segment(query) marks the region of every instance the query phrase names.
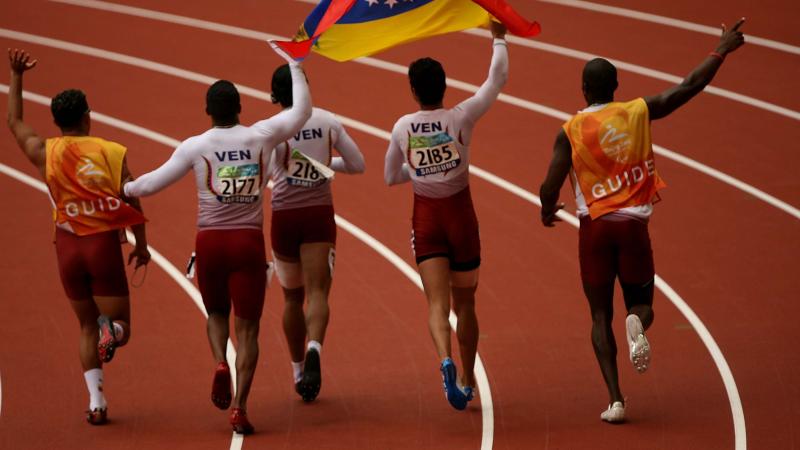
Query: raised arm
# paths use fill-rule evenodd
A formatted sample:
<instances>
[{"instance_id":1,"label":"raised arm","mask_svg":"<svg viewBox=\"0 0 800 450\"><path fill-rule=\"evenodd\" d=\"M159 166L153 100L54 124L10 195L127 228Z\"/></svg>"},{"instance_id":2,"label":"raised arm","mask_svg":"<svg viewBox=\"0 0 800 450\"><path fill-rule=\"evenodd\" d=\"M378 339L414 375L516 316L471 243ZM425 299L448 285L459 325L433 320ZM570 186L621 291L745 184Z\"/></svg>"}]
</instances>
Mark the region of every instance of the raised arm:
<instances>
[{"instance_id":1,"label":"raised arm","mask_svg":"<svg viewBox=\"0 0 800 450\"><path fill-rule=\"evenodd\" d=\"M281 56L288 61L292 80L292 95L293 103L291 107L285 109L278 114L270 118L256 123L252 126L270 141L270 147L274 147L296 134L308 120L311 116L312 110L311 98L305 74L300 64L281 51L278 47L271 43L274 50Z\"/></svg>"},{"instance_id":2,"label":"raised arm","mask_svg":"<svg viewBox=\"0 0 800 450\"><path fill-rule=\"evenodd\" d=\"M700 92L711 82L727 55L740 47L744 44L743 33L738 30L746 20L742 18L728 31L723 23L722 28L722 34L716 50L712 52L684 79L682 83L654 96L645 97L651 120L655 120L665 117L686 103Z\"/></svg>"},{"instance_id":3,"label":"raised arm","mask_svg":"<svg viewBox=\"0 0 800 450\"><path fill-rule=\"evenodd\" d=\"M8 48L10 68L10 82L8 100L8 112L7 123L19 146L27 157L44 176L46 159L45 144L38 134L30 126L23 122L22 83L23 73L35 67L38 61L31 59L29 54L23 50Z\"/></svg>"},{"instance_id":4,"label":"raised arm","mask_svg":"<svg viewBox=\"0 0 800 450\"><path fill-rule=\"evenodd\" d=\"M365 161L362 153L357 145L347 133L343 126L337 122L336 131L336 139L334 146L342 157L333 157L331 163L331 167L334 171L351 174L359 174L365 172Z\"/></svg>"},{"instance_id":5,"label":"raised arm","mask_svg":"<svg viewBox=\"0 0 800 450\"><path fill-rule=\"evenodd\" d=\"M459 104L455 109L462 111L466 119L470 122L475 122L488 111L490 107L497 98L508 79L508 68L509 64L507 47L505 39L506 30L505 26L492 20L491 25L491 30L494 38L493 43L493 53L488 77L476 93L476 94Z\"/></svg>"},{"instance_id":6,"label":"raised arm","mask_svg":"<svg viewBox=\"0 0 800 450\"><path fill-rule=\"evenodd\" d=\"M553 155L546 178L540 188L540 197L542 205L541 212L541 218L542 222L545 226L552 227L556 221L560 221L556 215L559 210L563 209L564 203L558 203L560 190L572 166L571 157L571 145L563 128L558 135L555 141Z\"/></svg>"},{"instance_id":7,"label":"raised arm","mask_svg":"<svg viewBox=\"0 0 800 450\"><path fill-rule=\"evenodd\" d=\"M123 184L123 193L127 200L133 197L142 197L152 195L162 190L182 178L192 167L192 162L188 155L185 147L186 143L183 143L176 149L171 157L160 167L132 181Z\"/></svg>"}]
</instances>

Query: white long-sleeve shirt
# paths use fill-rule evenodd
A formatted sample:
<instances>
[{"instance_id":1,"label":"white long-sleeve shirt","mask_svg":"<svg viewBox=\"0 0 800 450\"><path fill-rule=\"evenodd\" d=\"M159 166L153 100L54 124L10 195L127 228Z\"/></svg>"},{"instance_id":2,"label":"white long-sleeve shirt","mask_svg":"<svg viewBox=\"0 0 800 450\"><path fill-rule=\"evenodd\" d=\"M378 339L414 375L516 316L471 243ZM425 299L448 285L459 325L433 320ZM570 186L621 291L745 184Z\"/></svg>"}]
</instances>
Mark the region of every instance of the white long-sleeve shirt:
<instances>
[{"instance_id":1,"label":"white long-sleeve shirt","mask_svg":"<svg viewBox=\"0 0 800 450\"><path fill-rule=\"evenodd\" d=\"M311 116L311 100L305 76L299 65L290 63L294 105L272 117L258 122L249 127L240 125L213 128L200 135L189 138L179 145L168 161L158 168L124 185L125 196L138 197L155 194L182 178L190 170L194 170L198 194L198 229L263 228L262 191L268 180L268 165L274 148L297 133Z\"/></svg>"},{"instance_id":2,"label":"white long-sleeve shirt","mask_svg":"<svg viewBox=\"0 0 800 450\"><path fill-rule=\"evenodd\" d=\"M276 210L325 205L332 205L330 179L326 178L309 163L302 155L310 157L324 165L328 166L336 172L349 173L363 173L365 169L364 157L356 144L347 133L341 123L331 112L318 108L313 108L312 116L297 133L284 143L277 146L274 155L274 162L271 166L274 185L272 189L272 209ZM341 156L333 157L333 149ZM300 151L303 155L296 154L294 150Z\"/></svg>"},{"instance_id":3,"label":"white long-sleeve shirt","mask_svg":"<svg viewBox=\"0 0 800 450\"><path fill-rule=\"evenodd\" d=\"M385 182L391 185L412 181L413 189L416 194L431 198L445 198L468 187L469 148L473 129L478 119L484 115L498 96L508 77L508 54L505 40L495 39L493 43L493 54L488 78L473 96L451 109L424 110L401 117L395 124L385 160Z\"/></svg>"}]
</instances>

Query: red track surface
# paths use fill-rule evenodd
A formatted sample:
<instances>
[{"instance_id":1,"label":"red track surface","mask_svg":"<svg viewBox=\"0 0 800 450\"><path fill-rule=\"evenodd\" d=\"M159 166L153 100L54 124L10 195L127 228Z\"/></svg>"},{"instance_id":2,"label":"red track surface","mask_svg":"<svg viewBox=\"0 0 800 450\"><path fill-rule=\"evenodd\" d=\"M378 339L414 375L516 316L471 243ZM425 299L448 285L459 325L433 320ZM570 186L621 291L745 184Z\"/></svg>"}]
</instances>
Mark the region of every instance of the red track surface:
<instances>
[{"instance_id":1,"label":"red track surface","mask_svg":"<svg viewBox=\"0 0 800 450\"><path fill-rule=\"evenodd\" d=\"M501 449L731 449L734 437L730 407L721 378L701 340L674 306L657 292L657 320L649 335L655 351L653 369L637 377L620 356L623 389L629 399L630 424L610 427L597 419L607 397L589 342L590 317L578 283L576 231L565 224L551 231L541 228L536 207L475 177L471 188L481 223L484 262L478 294L482 334L479 350L487 369L494 402L494 448ZM204 319L183 290L153 264L144 287L133 290L133 340L105 370L112 425L89 428L81 415L87 399L77 356L78 326L60 287L52 245L49 207L45 195L0 175L4 204L0 296L1 449L87 448L228 448L231 439L225 415L212 408L207 397L213 366L204 333ZM287 353L280 328L281 294L269 289L262 329L262 358L251 395L250 414L259 433L244 440L244 448L479 448L482 430L479 406L458 414L444 402L428 332L423 294L386 260L340 228L336 278L332 294L332 319L325 351L325 383L319 403L304 405L292 391ZM670 185L650 226L658 272L691 305L715 338L730 365L744 404L749 449L786 449L800 445L800 355L792 344L800 335L792 319L797 313L800 228L796 219L740 191L662 157L659 170ZM272 69L281 62L262 43L218 33L49 2L0 0L0 27L124 53L266 90ZM734 176L796 206L800 203L800 187L796 175L800 126L792 119L703 93L686 108L654 126L654 141ZM203 110L205 85L92 57L0 38L0 47L26 47L41 61L26 77L26 89L46 96L74 86L86 90L92 109L179 139L202 132L209 124ZM561 6L516 1L520 10L544 24L543 41L684 75L717 43L714 37ZM559 121L499 102L480 123L473 146L473 163L535 193L544 174ZM339 64L314 56L306 64L316 105L387 130L399 116L414 109L404 76L356 64ZM365 176L339 177L334 185L337 212L375 237L409 262L410 187L388 189L381 180L385 141L351 129L368 162ZM715 85L798 110L800 57L747 45L725 63ZM511 80L504 92L569 112L580 108L579 75L583 62L557 55L511 46ZM140 0L128 4L278 34L289 35L311 7L291 0L225 2L168 2ZM150 243L179 268L193 247L196 206L193 182L189 178L145 202ZM378 56L401 65L425 54L441 59L450 76L479 85L485 77L490 49L487 40L459 33L398 48ZM797 45L797 7L787 0L753 12L687 1L650 11L701 23L732 22L741 14L755 19L744 30ZM168 157L170 148L95 122L93 133L128 145L133 173L150 171ZM668 87L664 83L621 71L620 98L651 94ZM0 133L0 162L35 176L7 133ZM26 120L45 136L57 133L46 107L26 102ZM271 104L243 97L244 124L276 112ZM450 106L468 94L451 89L446 100ZM636 8L639 3L619 1L617 5Z\"/></svg>"}]
</instances>

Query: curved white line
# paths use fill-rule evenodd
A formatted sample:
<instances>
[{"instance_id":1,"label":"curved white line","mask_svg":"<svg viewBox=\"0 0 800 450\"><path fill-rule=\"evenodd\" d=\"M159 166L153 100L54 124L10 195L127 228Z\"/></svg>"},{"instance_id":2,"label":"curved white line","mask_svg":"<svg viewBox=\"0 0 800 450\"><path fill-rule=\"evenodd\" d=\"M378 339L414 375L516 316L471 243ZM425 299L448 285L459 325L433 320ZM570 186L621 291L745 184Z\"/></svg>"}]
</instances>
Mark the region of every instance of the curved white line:
<instances>
[{"instance_id":1,"label":"curved white line","mask_svg":"<svg viewBox=\"0 0 800 450\"><path fill-rule=\"evenodd\" d=\"M555 4L609 14L673 27L705 34L716 36L720 36L720 28L708 26L686 21L630 9L605 5L586 1L576 0L538 0L542 2ZM748 43L773 49L797 55L800 55L800 47L782 42L774 40L748 35L746 37Z\"/></svg>"},{"instance_id":2,"label":"curved white line","mask_svg":"<svg viewBox=\"0 0 800 450\"><path fill-rule=\"evenodd\" d=\"M703 90L707 93L745 104L796 120L800 120L800 112L750 96L710 85ZM508 34L506 40L510 43L525 47L586 61L599 57L605 57L602 55L598 55L536 40L522 38ZM609 58L605 58L619 69L671 83L678 84L684 81L682 77L620 60ZM462 32L468 34L492 39L492 35L488 30L480 29L469 29ZM50 0L58 2L77 4L87 0ZM747 39L749 43L754 43L760 38L755 38L748 35ZM317 0L295 0L306 3L317 4ZM715 34L719 35L719 30L715 30ZM556 0L551 3L562 3Z\"/></svg>"},{"instance_id":3,"label":"curved white line","mask_svg":"<svg viewBox=\"0 0 800 450\"><path fill-rule=\"evenodd\" d=\"M197 289L175 266L153 247L148 245L152 260L187 293L203 315L207 318L207 314L203 305L201 295ZM46 194L48 193L45 183L0 162L0 172L34 189ZM235 390L236 376L235 361L236 355L230 340L228 340L227 351L228 360L231 367L233 381ZM49 105L50 100L46 97L26 92L24 94L25 99L37 103ZM241 443L237 447L233 445L239 435L233 432L231 450L241 450ZM100 122L104 122L102 114L93 112L93 117ZM135 237L128 230L127 237L131 244L135 244ZM8 86L0 84L0 92L8 94Z\"/></svg>"},{"instance_id":4,"label":"curved white line","mask_svg":"<svg viewBox=\"0 0 800 450\"><path fill-rule=\"evenodd\" d=\"M193 27L258 40L287 39L284 37L233 26L135 7L93 0L50 0L57 2L135 16ZM793 206L743 181L715 169L706 170L709 166L661 146L653 145L656 153L692 168L754 196L772 206L800 219L800 209ZM565 112L520 98L501 93L499 101L561 120L565 120L572 116ZM405 75L408 69L402 65L368 57L352 61L359 63ZM472 93L477 92L478 86L458 80L447 78L448 86ZM138 60L137 58L75 44L66 43L75 48L82 48L84 51L71 48L64 49L87 54L91 51L116 55L122 58ZM22 35L62 43L62 41L30 35L0 28L0 36L10 32L21 37L7 36L26 41ZM741 101L745 96L731 92L732 96ZM719 96L720 89L712 87L708 92L715 91ZM160 64L145 61L150 64L165 66ZM755 102L767 103L753 98ZM794 111L786 110L799 115Z\"/></svg>"},{"instance_id":5,"label":"curved white line","mask_svg":"<svg viewBox=\"0 0 800 450\"><path fill-rule=\"evenodd\" d=\"M419 274L397 254L366 232L337 214L335 218L337 225L371 248L393 265L420 289L424 290ZM493 444L494 424L492 395L485 368L480 355L476 353L475 375L480 395L482 415L482 449L491 449ZM173 148L178 146L180 142L170 137L92 110L92 120L138 135ZM157 263L184 288L203 313L207 317L200 293L192 283L187 280L179 270L149 245L153 260ZM0 172L5 173L43 192L47 192L46 185L41 181L0 163ZM26 91L23 94L24 99L42 105L50 105L50 99L41 95ZM232 374L235 381L235 360L236 354L229 339L227 351ZM243 436L233 432L230 450L240 450L243 443ZM457 329L457 319L451 309L449 320L453 329ZM0 92L8 94L8 86L0 83ZM129 231L128 237L135 245L135 240Z\"/></svg>"},{"instance_id":6,"label":"curved white line","mask_svg":"<svg viewBox=\"0 0 800 450\"><path fill-rule=\"evenodd\" d=\"M151 68L156 71L176 76L183 76L178 74L187 74L186 78L207 83L214 82L214 78L203 75L129 56L55 40L26 34L26 37L54 43L56 47L74 51L85 52L89 54L126 63ZM726 363L717 366L728 392L734 391L738 394L729 397L735 427L742 425L734 430L737 438L745 435L743 410L732 374ZM532 203L540 206L539 200L537 196L512 183L478 167L471 165L470 172L476 176L485 180ZM371 134L388 140L390 136L389 132L349 119L340 118L344 123ZM270 102L270 97L268 93L244 86L239 86L240 92ZM711 338L710 343L703 339L715 362L726 360L720 351L718 356L714 355L715 350L719 349ZM577 227L578 223L576 218L562 211L561 217L566 221ZM679 297L670 297L665 293L676 306L681 302L686 303ZM458 81L463 86L472 87L476 86ZM0 28L0 37L4 31ZM557 111L558 114L566 114ZM800 211L797 217L800 218Z\"/></svg>"},{"instance_id":7,"label":"curved white line","mask_svg":"<svg viewBox=\"0 0 800 450\"><path fill-rule=\"evenodd\" d=\"M188 79L209 83L215 79L207 76L133 57L56 40L12 31L16 35L22 34L24 38L33 40L37 43L53 46L71 51L76 51L138 66L151 68L156 71L176 76L184 75ZM733 396L729 395L737 442L745 435L744 418L743 411L734 379L727 365L717 365L728 393L736 390L737 394ZM487 171L471 165L471 173L539 206L538 197L516 185L505 180ZM268 93L251 88L240 87L240 92L268 101L269 97ZM387 139L391 138L389 133L371 126L364 126L363 131ZM719 359L724 362L724 357L720 352L718 357L714 355L716 344L708 348L708 343L703 340L716 363ZM346 122L357 128L364 125L349 118ZM577 227L577 219L563 212L562 216L568 221L570 216ZM680 298L674 299L668 296L673 303L683 302ZM9 30L0 29L0 35ZM561 112L555 111L559 114L566 114Z\"/></svg>"},{"instance_id":8,"label":"curved white line","mask_svg":"<svg viewBox=\"0 0 800 450\"><path fill-rule=\"evenodd\" d=\"M782 106L729 90L710 85L703 90L707 93L735 101L796 120L800 120L800 112ZM525 47L557 54L583 61L588 61L595 58L603 56L546 43L536 40L525 39L514 36L507 36L507 41L511 43ZM631 63L611 58L605 58L619 69L625 70L639 75L672 83L679 84L683 81L683 77L652 69ZM472 35L490 38L492 37L489 31L481 29L471 29L463 32Z\"/></svg>"}]
</instances>

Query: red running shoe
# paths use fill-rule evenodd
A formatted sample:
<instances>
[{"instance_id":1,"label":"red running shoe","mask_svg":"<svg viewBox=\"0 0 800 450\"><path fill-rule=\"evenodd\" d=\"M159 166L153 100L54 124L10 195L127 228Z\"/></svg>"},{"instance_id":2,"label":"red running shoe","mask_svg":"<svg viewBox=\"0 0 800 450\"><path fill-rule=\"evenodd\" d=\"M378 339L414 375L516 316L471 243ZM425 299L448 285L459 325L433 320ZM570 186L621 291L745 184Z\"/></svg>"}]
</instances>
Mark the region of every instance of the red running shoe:
<instances>
[{"instance_id":1,"label":"red running shoe","mask_svg":"<svg viewBox=\"0 0 800 450\"><path fill-rule=\"evenodd\" d=\"M98 355L100 360L104 363L107 363L111 361L114 355L117 344L113 323L108 316L101 315L97 320L99 327Z\"/></svg>"},{"instance_id":2,"label":"red running shoe","mask_svg":"<svg viewBox=\"0 0 800 450\"><path fill-rule=\"evenodd\" d=\"M87 423L94 425L102 425L107 423L107 408L96 408L90 411L87 411Z\"/></svg>"},{"instance_id":3,"label":"red running shoe","mask_svg":"<svg viewBox=\"0 0 800 450\"><path fill-rule=\"evenodd\" d=\"M234 432L245 435L253 434L254 428L249 421L245 410L241 408L232 408L232 414L230 420Z\"/></svg>"},{"instance_id":4,"label":"red running shoe","mask_svg":"<svg viewBox=\"0 0 800 450\"><path fill-rule=\"evenodd\" d=\"M232 398L232 380L229 365L225 362L220 362L217 367L212 381L211 402L218 408L224 410L228 409L230 406Z\"/></svg>"}]
</instances>

